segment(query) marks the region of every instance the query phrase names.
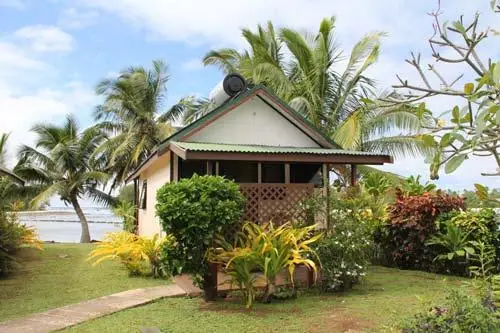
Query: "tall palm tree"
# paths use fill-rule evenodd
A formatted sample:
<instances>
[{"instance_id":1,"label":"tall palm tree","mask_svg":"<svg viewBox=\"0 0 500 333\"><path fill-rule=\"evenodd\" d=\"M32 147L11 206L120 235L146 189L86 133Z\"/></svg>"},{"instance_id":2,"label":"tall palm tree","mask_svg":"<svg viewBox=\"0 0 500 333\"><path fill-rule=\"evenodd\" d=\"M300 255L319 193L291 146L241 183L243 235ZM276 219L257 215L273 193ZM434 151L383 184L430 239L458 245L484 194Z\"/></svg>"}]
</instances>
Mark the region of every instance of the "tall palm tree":
<instances>
[{"instance_id":1,"label":"tall palm tree","mask_svg":"<svg viewBox=\"0 0 500 333\"><path fill-rule=\"evenodd\" d=\"M424 152L423 144L414 136L419 132L421 126L418 117L411 113L411 107L405 106L398 108L383 104L374 93L374 81L364 75L367 69L375 63L379 54L381 33L376 33L365 36L353 47L349 56L345 59L335 42L335 17L322 19L317 33L313 37L289 28L282 28L277 36L271 21L267 25L267 29L259 25L255 33L245 29L241 31L250 49L242 52L232 49L221 49L208 52L202 61L206 65L216 65L226 73L234 71L241 73L249 82L256 84L264 83L295 109L300 112L327 135L338 142L343 148L387 153L399 156L413 156ZM343 72L338 70L344 66Z\"/></svg>"},{"instance_id":2,"label":"tall palm tree","mask_svg":"<svg viewBox=\"0 0 500 333\"><path fill-rule=\"evenodd\" d=\"M112 187L122 182L130 173L136 167L152 152L157 145L174 131L172 122L180 120L188 100L184 100L165 110L166 92L166 87L169 77L167 65L162 61L154 59L151 70L143 67L131 67L124 70L115 78L104 79L97 86L96 93L104 97L104 103L96 108L95 117L98 123L96 127L106 132L109 137L95 152L95 156L99 158L115 176Z\"/></svg>"},{"instance_id":3,"label":"tall palm tree","mask_svg":"<svg viewBox=\"0 0 500 333\"><path fill-rule=\"evenodd\" d=\"M81 132L73 116L67 116L63 126L44 124L35 125L32 130L37 136L34 147L24 145L20 150L19 155L20 164L16 168L16 172L31 184L42 187L42 191L32 200L34 205L55 195L59 195L62 201L72 205L81 223L81 243L87 243L91 241L87 219L80 205L80 198L85 197L92 199L97 203L110 204L114 203L114 198L97 188L108 179L109 175L97 168L91 158L94 151L105 140L105 135L96 128L90 128Z\"/></svg>"}]
</instances>

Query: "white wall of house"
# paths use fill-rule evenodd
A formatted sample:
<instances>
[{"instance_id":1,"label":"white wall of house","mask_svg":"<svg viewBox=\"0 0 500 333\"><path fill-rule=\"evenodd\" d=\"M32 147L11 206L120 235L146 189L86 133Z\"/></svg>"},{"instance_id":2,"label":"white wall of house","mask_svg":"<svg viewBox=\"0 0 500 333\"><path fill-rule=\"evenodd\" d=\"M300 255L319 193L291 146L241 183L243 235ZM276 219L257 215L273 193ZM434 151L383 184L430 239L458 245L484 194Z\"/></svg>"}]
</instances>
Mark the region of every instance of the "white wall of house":
<instances>
[{"instance_id":1,"label":"white wall of house","mask_svg":"<svg viewBox=\"0 0 500 333\"><path fill-rule=\"evenodd\" d=\"M261 100L256 95L254 97L230 111L186 140L190 142L204 142L234 144L246 144L276 146L293 147L319 147L319 145L272 108Z\"/></svg>"},{"instance_id":2,"label":"white wall of house","mask_svg":"<svg viewBox=\"0 0 500 333\"><path fill-rule=\"evenodd\" d=\"M140 175L139 180L139 191L142 191L142 184L144 180L147 180L147 198L146 209L139 209L139 213L138 215L139 219L138 232L140 236L150 236L156 233L162 234L161 225L155 211L156 199L156 193L161 186L170 181L170 161L169 154L164 154L152 163L149 168L145 169Z\"/></svg>"}]
</instances>

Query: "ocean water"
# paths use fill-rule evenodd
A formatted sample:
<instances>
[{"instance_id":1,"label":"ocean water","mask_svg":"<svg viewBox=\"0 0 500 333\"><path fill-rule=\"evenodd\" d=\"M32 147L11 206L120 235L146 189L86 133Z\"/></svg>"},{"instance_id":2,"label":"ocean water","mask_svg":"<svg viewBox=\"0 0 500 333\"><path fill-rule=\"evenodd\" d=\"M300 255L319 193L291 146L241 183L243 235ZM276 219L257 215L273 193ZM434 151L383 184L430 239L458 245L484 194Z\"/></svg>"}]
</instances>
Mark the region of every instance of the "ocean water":
<instances>
[{"instance_id":1,"label":"ocean water","mask_svg":"<svg viewBox=\"0 0 500 333\"><path fill-rule=\"evenodd\" d=\"M39 236L42 241L50 241L72 243L80 242L81 228L78 217L72 207L51 207L45 211L32 211L19 213L19 221L24 224L35 227L37 229ZM91 239L96 240L101 240L105 233L118 231L122 230L122 226L121 219L113 214L110 209L98 208L82 208L85 214L89 223Z\"/></svg>"}]
</instances>

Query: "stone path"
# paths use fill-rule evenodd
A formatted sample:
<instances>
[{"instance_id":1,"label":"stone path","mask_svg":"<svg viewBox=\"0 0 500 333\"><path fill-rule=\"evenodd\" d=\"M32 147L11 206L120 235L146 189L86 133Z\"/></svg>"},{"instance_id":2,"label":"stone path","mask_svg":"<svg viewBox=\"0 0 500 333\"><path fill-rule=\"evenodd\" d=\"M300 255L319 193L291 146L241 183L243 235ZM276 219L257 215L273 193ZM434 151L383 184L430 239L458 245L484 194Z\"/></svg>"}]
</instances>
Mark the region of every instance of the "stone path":
<instances>
[{"instance_id":1,"label":"stone path","mask_svg":"<svg viewBox=\"0 0 500 333\"><path fill-rule=\"evenodd\" d=\"M0 323L0 333L46 333L58 330L126 309L146 304L158 299L166 297L183 296L190 294L190 290L185 290L175 284L163 286L137 289L122 292L87 301L50 310L45 312L33 314L28 316Z\"/></svg>"}]
</instances>

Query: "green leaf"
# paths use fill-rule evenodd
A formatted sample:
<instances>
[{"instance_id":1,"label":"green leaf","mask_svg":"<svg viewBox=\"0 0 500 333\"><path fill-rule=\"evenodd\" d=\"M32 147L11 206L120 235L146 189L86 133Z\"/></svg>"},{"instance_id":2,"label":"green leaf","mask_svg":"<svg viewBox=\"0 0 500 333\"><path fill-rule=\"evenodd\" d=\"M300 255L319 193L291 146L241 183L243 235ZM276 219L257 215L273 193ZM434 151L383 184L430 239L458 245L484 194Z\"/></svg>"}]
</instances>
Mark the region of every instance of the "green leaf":
<instances>
[{"instance_id":1,"label":"green leaf","mask_svg":"<svg viewBox=\"0 0 500 333\"><path fill-rule=\"evenodd\" d=\"M440 147L442 148L446 147L452 143L454 139L454 138L451 133L446 133L441 139L440 143Z\"/></svg>"},{"instance_id":2,"label":"green leaf","mask_svg":"<svg viewBox=\"0 0 500 333\"><path fill-rule=\"evenodd\" d=\"M448 174L454 172L464 161L467 157L467 155L465 154L461 154L453 157L446 163L445 168L445 172Z\"/></svg>"},{"instance_id":3,"label":"green leaf","mask_svg":"<svg viewBox=\"0 0 500 333\"><path fill-rule=\"evenodd\" d=\"M455 123L458 123L460 118L460 111L458 106L454 106L452 110L452 117L451 121Z\"/></svg>"},{"instance_id":4,"label":"green leaf","mask_svg":"<svg viewBox=\"0 0 500 333\"><path fill-rule=\"evenodd\" d=\"M480 200L484 200L488 199L489 195L488 193L488 189L483 185L476 183L474 186L476 190L476 194Z\"/></svg>"},{"instance_id":5,"label":"green leaf","mask_svg":"<svg viewBox=\"0 0 500 333\"><path fill-rule=\"evenodd\" d=\"M493 77L492 77L495 84L499 84L500 82L500 61L499 61L494 65L493 72Z\"/></svg>"},{"instance_id":6,"label":"green leaf","mask_svg":"<svg viewBox=\"0 0 500 333\"><path fill-rule=\"evenodd\" d=\"M455 252L457 255L458 256L464 256L465 255L465 251L463 250L458 250Z\"/></svg>"},{"instance_id":7,"label":"green leaf","mask_svg":"<svg viewBox=\"0 0 500 333\"><path fill-rule=\"evenodd\" d=\"M448 260L452 260L454 256L454 253L451 252L447 254L447 256Z\"/></svg>"},{"instance_id":8,"label":"green leaf","mask_svg":"<svg viewBox=\"0 0 500 333\"><path fill-rule=\"evenodd\" d=\"M469 254L475 254L475 252L474 248L470 247L464 247L464 250Z\"/></svg>"},{"instance_id":9,"label":"green leaf","mask_svg":"<svg viewBox=\"0 0 500 333\"><path fill-rule=\"evenodd\" d=\"M368 98L362 98L360 99L363 103L368 104L373 104L374 102L374 101Z\"/></svg>"},{"instance_id":10,"label":"green leaf","mask_svg":"<svg viewBox=\"0 0 500 333\"><path fill-rule=\"evenodd\" d=\"M471 95L473 93L474 89L474 84L472 83L466 83L464 86L464 93L467 95Z\"/></svg>"},{"instance_id":11,"label":"green leaf","mask_svg":"<svg viewBox=\"0 0 500 333\"><path fill-rule=\"evenodd\" d=\"M455 139L463 143L466 141L464 137L459 133L455 132L450 132L449 134Z\"/></svg>"},{"instance_id":12,"label":"green leaf","mask_svg":"<svg viewBox=\"0 0 500 333\"><path fill-rule=\"evenodd\" d=\"M431 135L425 134L421 136L421 138L425 146L429 147L433 147L437 144L436 143L433 136Z\"/></svg>"}]
</instances>

